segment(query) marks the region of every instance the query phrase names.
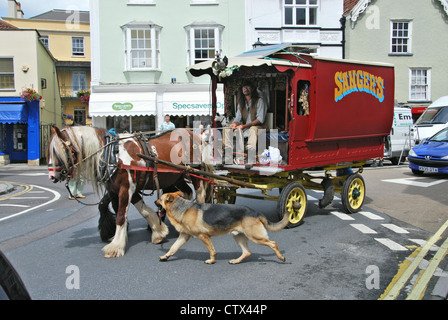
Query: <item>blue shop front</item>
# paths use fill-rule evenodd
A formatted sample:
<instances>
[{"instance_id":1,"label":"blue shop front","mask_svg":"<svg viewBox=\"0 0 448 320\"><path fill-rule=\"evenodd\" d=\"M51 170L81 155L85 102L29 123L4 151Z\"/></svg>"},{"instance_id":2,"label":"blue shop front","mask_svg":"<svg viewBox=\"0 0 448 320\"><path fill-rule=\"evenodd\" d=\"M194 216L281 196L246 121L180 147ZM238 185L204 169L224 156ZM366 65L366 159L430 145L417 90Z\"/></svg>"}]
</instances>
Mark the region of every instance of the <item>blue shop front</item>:
<instances>
[{"instance_id":1,"label":"blue shop front","mask_svg":"<svg viewBox=\"0 0 448 320\"><path fill-rule=\"evenodd\" d=\"M0 158L6 159L3 164L20 162L27 163L31 165L39 165L40 153L40 130L39 107L39 100L28 102L19 97L0 97Z\"/></svg>"}]
</instances>

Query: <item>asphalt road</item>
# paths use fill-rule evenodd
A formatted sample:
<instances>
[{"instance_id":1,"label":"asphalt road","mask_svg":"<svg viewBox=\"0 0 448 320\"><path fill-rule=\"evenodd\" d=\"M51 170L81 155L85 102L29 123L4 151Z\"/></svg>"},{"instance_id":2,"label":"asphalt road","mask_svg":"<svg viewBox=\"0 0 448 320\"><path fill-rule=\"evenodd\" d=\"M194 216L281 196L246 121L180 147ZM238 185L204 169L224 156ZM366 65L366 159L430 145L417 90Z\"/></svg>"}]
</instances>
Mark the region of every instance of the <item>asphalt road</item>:
<instances>
[{"instance_id":1,"label":"asphalt road","mask_svg":"<svg viewBox=\"0 0 448 320\"><path fill-rule=\"evenodd\" d=\"M280 250L286 258L285 264L278 260L271 249L249 243L253 255L240 265L229 265L227 261L238 256L241 252L230 234L212 239L217 252L217 264L209 265L202 263L209 256L201 241L192 238L169 262L159 262L157 258L166 252L178 236L170 225L170 233L165 242L159 245L151 244L146 222L133 207L129 213L129 228L127 249L124 258L104 259L101 249L105 244L100 240L97 228L98 215L96 206L86 206L67 199L67 192L63 184L52 184L42 171L0 171L0 179L20 184L14 192L18 193L32 186L30 191L3 201L4 195L0 196L0 204L14 203L16 207L0 208L0 249L6 254L21 276L33 299L126 299L245 300L313 300L317 299L360 300L376 300L384 294L408 257L441 226L448 218L445 211L447 178L442 176L442 182L424 187L381 180L409 178L405 167L364 170L367 189L367 198L362 212L350 215L343 213L340 199L335 199L331 207L324 209L317 208L317 199L322 195L313 191L308 192L309 208L305 223L299 227L269 234L271 239L277 241ZM238 198L237 204L249 205L273 220L277 219L276 202L256 201ZM99 200L90 187L85 187L86 203L94 203ZM420 182L434 183L439 178L425 177ZM447 265L441 262L438 272L444 275ZM34 206L38 208L7 219L10 215L23 212ZM152 206L155 196L145 198L145 202ZM405 298L412 287L402 289Z\"/></svg>"}]
</instances>

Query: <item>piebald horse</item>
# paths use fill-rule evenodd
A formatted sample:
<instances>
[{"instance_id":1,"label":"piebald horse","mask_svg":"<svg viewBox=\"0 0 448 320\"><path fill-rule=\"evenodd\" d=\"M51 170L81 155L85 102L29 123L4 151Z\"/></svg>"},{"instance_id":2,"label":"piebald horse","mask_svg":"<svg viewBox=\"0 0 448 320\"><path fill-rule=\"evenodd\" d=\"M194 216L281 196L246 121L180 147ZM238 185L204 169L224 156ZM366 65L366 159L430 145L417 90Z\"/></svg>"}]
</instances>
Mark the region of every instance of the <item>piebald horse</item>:
<instances>
[{"instance_id":1,"label":"piebald horse","mask_svg":"<svg viewBox=\"0 0 448 320\"><path fill-rule=\"evenodd\" d=\"M168 189L185 191L191 199L192 191L185 180L186 176L184 172L174 170L161 164L151 170L145 160L138 157L136 153L145 154L150 153L159 159L180 164L199 164L203 165L202 156L198 157L202 144L200 136L185 129L176 129L142 140L138 135L126 134L118 134L115 139L118 149L116 156L117 169L108 177L108 164L104 162L104 153L108 150L107 133L105 129L82 126L67 127L60 129L54 126L48 147L49 171L49 178L54 182L82 178L86 182L91 183L97 192L105 188L105 195L99 205L100 214L99 227L102 240L109 240L113 237L111 242L103 248L105 257L119 257L124 255L127 241L127 214L131 202L147 221L149 226L152 230L152 243L159 243L165 238L169 231L167 226L159 220L157 213L145 204L140 192L144 190ZM195 189L197 202L204 202L207 184L204 180L197 177L191 176L191 182ZM111 219L112 212L108 211L108 205L111 201L116 214L116 219ZM112 233L107 234L107 224L113 221L114 227ZM204 170L211 170L211 166L204 166ZM153 179L156 171L159 179Z\"/></svg>"}]
</instances>

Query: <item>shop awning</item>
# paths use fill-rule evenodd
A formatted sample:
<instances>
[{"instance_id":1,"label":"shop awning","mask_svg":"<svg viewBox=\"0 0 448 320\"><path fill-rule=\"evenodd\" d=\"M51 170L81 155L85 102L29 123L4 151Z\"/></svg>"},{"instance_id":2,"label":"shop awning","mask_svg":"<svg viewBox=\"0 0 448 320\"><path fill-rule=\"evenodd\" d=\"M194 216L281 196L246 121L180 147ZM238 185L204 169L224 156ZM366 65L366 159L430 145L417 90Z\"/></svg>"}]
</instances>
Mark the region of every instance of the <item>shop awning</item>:
<instances>
[{"instance_id":1,"label":"shop awning","mask_svg":"<svg viewBox=\"0 0 448 320\"><path fill-rule=\"evenodd\" d=\"M156 115L156 92L118 92L116 93L92 93L90 97L89 106L89 112L90 116L135 116Z\"/></svg>"},{"instance_id":2,"label":"shop awning","mask_svg":"<svg viewBox=\"0 0 448 320\"><path fill-rule=\"evenodd\" d=\"M27 123L28 117L27 113L27 109L24 104L0 104L0 123L7 123L11 124L22 123Z\"/></svg>"},{"instance_id":3,"label":"shop awning","mask_svg":"<svg viewBox=\"0 0 448 320\"><path fill-rule=\"evenodd\" d=\"M166 114L176 116L181 115L185 116L200 115L212 115L212 109L211 92L165 92L163 96L163 114ZM217 113L224 114L224 96L222 92L222 87L217 90Z\"/></svg>"}]
</instances>

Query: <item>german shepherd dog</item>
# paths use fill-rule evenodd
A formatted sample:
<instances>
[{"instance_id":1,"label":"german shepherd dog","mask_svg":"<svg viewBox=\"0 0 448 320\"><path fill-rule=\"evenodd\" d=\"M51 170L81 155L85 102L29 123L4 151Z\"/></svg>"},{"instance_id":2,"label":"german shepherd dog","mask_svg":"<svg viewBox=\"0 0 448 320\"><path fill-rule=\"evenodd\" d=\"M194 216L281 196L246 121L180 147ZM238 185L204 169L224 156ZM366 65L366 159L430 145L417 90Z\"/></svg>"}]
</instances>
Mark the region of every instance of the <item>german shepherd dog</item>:
<instances>
[{"instance_id":1,"label":"german shepherd dog","mask_svg":"<svg viewBox=\"0 0 448 320\"><path fill-rule=\"evenodd\" d=\"M274 251L279 259L284 262L286 259L280 252L275 241L270 241L268 237L267 230L275 232L283 229L288 223L289 219L289 215L285 214L283 219L279 222L274 224L269 222L268 220L253 209L243 206L220 204L210 204L204 203L200 204L190 200L185 199L180 191L173 193L167 193L162 195L160 199L156 200L156 205L161 206L166 212L168 218L171 223L179 233L179 237L164 256L159 257L160 261L166 261L173 255L188 241L191 236L199 238L206 246L210 254L210 258L204 262L210 264L215 263L215 258L216 252L210 237L215 236L231 232L235 240L242 250L242 254L239 258L228 261L231 264L237 264L251 255L248 246L248 238L255 243L268 246Z\"/></svg>"}]
</instances>

